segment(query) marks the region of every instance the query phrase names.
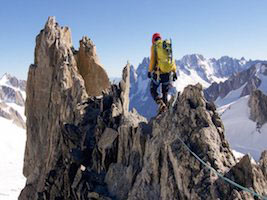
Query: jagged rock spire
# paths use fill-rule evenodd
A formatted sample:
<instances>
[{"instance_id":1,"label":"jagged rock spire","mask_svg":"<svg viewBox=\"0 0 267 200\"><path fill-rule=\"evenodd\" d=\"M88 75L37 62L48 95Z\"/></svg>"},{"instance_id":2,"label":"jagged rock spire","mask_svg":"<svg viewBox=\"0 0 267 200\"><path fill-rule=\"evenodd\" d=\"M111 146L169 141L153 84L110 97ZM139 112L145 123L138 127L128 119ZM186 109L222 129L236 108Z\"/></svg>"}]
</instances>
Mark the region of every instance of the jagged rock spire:
<instances>
[{"instance_id":1,"label":"jagged rock spire","mask_svg":"<svg viewBox=\"0 0 267 200\"><path fill-rule=\"evenodd\" d=\"M109 88L110 86L109 79L106 72L100 63L99 59L96 53L96 48L92 41L86 36L84 36L80 42L80 47L76 59L77 57L78 70L79 68L80 73L84 79L85 83L86 90L88 95L93 96L97 96L102 95L102 91Z\"/></svg>"},{"instance_id":2,"label":"jagged rock spire","mask_svg":"<svg viewBox=\"0 0 267 200\"><path fill-rule=\"evenodd\" d=\"M121 97L123 108L123 113L126 114L128 113L129 109L129 99L130 83L130 64L131 63L127 62L127 65L124 67L122 75L122 79L119 84L122 91L121 93Z\"/></svg>"},{"instance_id":3,"label":"jagged rock spire","mask_svg":"<svg viewBox=\"0 0 267 200\"><path fill-rule=\"evenodd\" d=\"M81 113L75 108L87 99L87 94L84 86L84 82L78 71L76 62L71 48L72 46L70 29L66 27L60 27L56 22L54 17L49 17L45 27L36 38L35 57L34 64L30 66L28 74L27 86L26 91L27 95L25 109L27 120L27 139L25 152L23 173L27 179L27 184L25 189L22 193L21 197L30 195L27 191L30 187L32 192L31 196L26 198L35 199L36 192L43 190L45 182L45 177L49 170L55 166L57 161L56 159L62 150L59 144L61 140L60 130L63 123L68 122L74 122L81 117Z\"/></svg>"}]
</instances>

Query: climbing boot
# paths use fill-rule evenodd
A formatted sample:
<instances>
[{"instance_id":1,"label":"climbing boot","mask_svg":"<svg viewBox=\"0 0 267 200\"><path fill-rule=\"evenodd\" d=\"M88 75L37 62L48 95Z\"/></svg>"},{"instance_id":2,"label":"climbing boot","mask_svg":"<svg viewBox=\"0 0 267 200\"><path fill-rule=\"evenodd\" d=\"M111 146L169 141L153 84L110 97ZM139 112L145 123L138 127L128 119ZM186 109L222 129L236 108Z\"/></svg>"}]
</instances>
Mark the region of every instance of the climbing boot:
<instances>
[{"instance_id":1,"label":"climbing boot","mask_svg":"<svg viewBox=\"0 0 267 200\"><path fill-rule=\"evenodd\" d=\"M162 99L157 99L156 103L160 106L159 107L158 114L160 114L166 111L167 111L167 107L165 103L164 103Z\"/></svg>"}]
</instances>

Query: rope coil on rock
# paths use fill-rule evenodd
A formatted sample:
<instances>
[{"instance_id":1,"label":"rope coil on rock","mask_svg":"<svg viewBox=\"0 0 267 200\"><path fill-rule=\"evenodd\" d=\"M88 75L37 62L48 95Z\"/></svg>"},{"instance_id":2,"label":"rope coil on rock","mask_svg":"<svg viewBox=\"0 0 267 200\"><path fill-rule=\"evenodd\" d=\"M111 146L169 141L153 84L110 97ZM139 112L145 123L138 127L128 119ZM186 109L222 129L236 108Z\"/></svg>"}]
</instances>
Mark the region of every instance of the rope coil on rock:
<instances>
[{"instance_id":1,"label":"rope coil on rock","mask_svg":"<svg viewBox=\"0 0 267 200\"><path fill-rule=\"evenodd\" d=\"M242 186L239 184L225 177L220 173L214 169L214 168L210 166L192 151L184 142L181 138L177 136L177 137L179 140L193 156L198 160L206 167L210 170L212 171L226 182L228 182L228 183L237 187L242 190L250 193L254 196L256 196L261 199L266 200L267 200L267 196L263 196L259 194L252 190Z\"/></svg>"}]
</instances>

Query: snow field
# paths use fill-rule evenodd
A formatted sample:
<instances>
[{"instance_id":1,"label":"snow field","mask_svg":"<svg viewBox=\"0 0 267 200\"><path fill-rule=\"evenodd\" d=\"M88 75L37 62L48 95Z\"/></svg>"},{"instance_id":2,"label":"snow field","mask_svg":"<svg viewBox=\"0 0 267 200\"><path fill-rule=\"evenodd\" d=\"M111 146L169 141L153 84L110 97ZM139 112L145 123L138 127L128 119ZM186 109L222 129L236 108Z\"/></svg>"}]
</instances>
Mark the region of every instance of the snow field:
<instances>
[{"instance_id":1,"label":"snow field","mask_svg":"<svg viewBox=\"0 0 267 200\"><path fill-rule=\"evenodd\" d=\"M24 152L26 140L26 134L24 129L18 127L9 120L0 117L0 139L1 143L0 148L0 154L2 157L0 160L0 200L13 200L17 199L19 195L25 184L26 180L22 173L23 168L23 164Z\"/></svg>"}]
</instances>

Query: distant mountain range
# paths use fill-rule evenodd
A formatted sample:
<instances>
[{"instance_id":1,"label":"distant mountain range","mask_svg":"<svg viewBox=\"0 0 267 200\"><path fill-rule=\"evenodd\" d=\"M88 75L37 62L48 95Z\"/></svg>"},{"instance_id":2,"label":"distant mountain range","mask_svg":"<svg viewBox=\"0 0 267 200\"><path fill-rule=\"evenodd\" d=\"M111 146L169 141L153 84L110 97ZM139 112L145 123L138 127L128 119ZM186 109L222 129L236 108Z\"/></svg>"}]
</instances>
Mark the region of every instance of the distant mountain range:
<instances>
[{"instance_id":1,"label":"distant mountain range","mask_svg":"<svg viewBox=\"0 0 267 200\"><path fill-rule=\"evenodd\" d=\"M249 68L238 73L231 75L226 81L219 83L214 82L210 87L205 90L205 95L208 100L213 101L219 106L223 106L224 105L232 102L244 96L251 94L255 89L259 89L265 93L267 93L267 67L266 62L260 62L253 65Z\"/></svg>"},{"instance_id":2,"label":"distant mountain range","mask_svg":"<svg viewBox=\"0 0 267 200\"><path fill-rule=\"evenodd\" d=\"M194 54L185 56L180 60L176 60L177 68L178 80L172 83L172 92L181 91L189 84L201 83L205 89L204 92L206 99L215 103L217 107L224 124L225 130L225 134L232 148L243 153L250 153L255 159L259 159L260 153L267 148L267 120L263 123L258 123L267 117L267 112L253 112L252 106L260 109L267 103L265 98L260 98L254 95L252 100L251 94L257 89L264 93L261 95L267 94L267 62L258 60L235 59L230 57L225 56L218 59L205 59L202 55ZM144 58L138 68L131 67L131 76L130 80L131 84L130 93L130 109L135 109L146 118L150 118L156 115L157 110L157 106L151 96L149 89L150 81L147 77L149 58ZM249 104L248 102L254 102L253 105Z\"/></svg>"},{"instance_id":3,"label":"distant mountain range","mask_svg":"<svg viewBox=\"0 0 267 200\"><path fill-rule=\"evenodd\" d=\"M226 56L222 57L218 60L214 58L210 59L203 58L205 57L196 53L191 55L186 55L181 59L176 61L177 68L178 80L172 83L174 90L181 91L189 84L201 83L204 88L208 88L214 82L218 83L227 80L230 76L247 69L255 64L264 61L256 60L246 60L245 58L237 59ZM130 103L130 108L135 108L139 113L148 118L153 117L156 113L156 105L152 99L150 94L149 87L149 83L150 81L147 77L148 68L149 62L149 58L144 58L143 60L136 70L132 65L131 70L131 80Z\"/></svg>"}]
</instances>

